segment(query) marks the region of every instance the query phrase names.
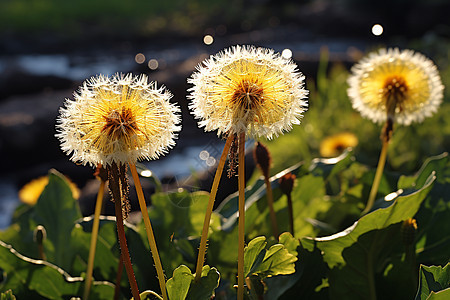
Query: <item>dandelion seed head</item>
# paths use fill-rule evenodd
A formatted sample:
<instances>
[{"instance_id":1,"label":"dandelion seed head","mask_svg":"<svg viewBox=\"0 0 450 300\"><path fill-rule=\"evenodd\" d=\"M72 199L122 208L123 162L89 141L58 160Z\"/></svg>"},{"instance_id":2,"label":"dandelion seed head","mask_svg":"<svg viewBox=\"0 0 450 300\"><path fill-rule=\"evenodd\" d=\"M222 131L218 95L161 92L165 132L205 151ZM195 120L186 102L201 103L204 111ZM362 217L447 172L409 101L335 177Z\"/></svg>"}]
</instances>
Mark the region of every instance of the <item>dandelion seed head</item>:
<instances>
[{"instance_id":1,"label":"dandelion seed head","mask_svg":"<svg viewBox=\"0 0 450 300\"><path fill-rule=\"evenodd\" d=\"M210 57L197 66L197 70L187 81L193 85L189 90L190 107L194 115L199 121L199 126L204 127L206 131L218 130L218 135L225 134L238 134L245 132L247 136L272 138L292 129L292 124L299 124L303 114L307 109L308 104L306 100L308 92L304 87L304 76L297 70L297 66L292 60L283 58L272 50L250 46L234 46Z\"/></svg>"},{"instance_id":2,"label":"dandelion seed head","mask_svg":"<svg viewBox=\"0 0 450 300\"><path fill-rule=\"evenodd\" d=\"M65 106L61 108L56 127L57 131L56 137L60 140L63 151L71 155L71 160L96 167L97 164L110 165L114 162L118 164L133 163L142 159L155 159L164 153L175 144L176 132L180 130L178 113L180 109L168 101L172 96L170 92L163 87L158 88L156 83L149 81L146 75L137 76L117 74L111 77L100 75L85 81L74 95L73 100L66 98Z\"/></svg>"},{"instance_id":3,"label":"dandelion seed head","mask_svg":"<svg viewBox=\"0 0 450 300\"><path fill-rule=\"evenodd\" d=\"M348 94L352 102L353 108L360 112L363 116L370 119L374 122L380 123L386 121L388 115L393 118L394 122L399 124L408 125L414 122L421 122L436 112L443 99L443 86L437 68L432 61L421 54L410 50L401 50L396 49L382 49L371 53L352 68L352 73L348 80L349 87Z\"/></svg>"}]
</instances>

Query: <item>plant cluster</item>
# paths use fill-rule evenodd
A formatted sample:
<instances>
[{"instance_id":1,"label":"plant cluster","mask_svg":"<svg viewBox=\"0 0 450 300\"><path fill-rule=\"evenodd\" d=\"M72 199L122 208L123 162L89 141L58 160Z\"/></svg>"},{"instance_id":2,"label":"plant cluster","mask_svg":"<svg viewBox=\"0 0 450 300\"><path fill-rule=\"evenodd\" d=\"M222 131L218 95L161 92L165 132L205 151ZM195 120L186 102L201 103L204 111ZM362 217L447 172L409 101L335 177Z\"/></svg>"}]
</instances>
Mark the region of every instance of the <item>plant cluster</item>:
<instances>
[{"instance_id":1,"label":"plant cluster","mask_svg":"<svg viewBox=\"0 0 450 300\"><path fill-rule=\"evenodd\" d=\"M90 299L292 299L444 299L450 296L449 240L449 217L450 159L447 153L428 158L416 174L406 175L384 169L389 148L398 147L393 141L397 124L419 123L438 111L443 99L443 85L434 63L422 55L409 50L385 49L370 54L353 67L348 82L348 94L354 108L367 118L384 124L380 137L381 153L376 170L359 161L351 148L357 145L358 137L348 132L332 137L323 148L332 157L303 160L282 169L278 163L285 158L270 154L270 147L262 145L261 140L276 138L299 124L308 107L304 78L292 60L283 58L272 50L247 46L235 46L221 52L204 61L187 81L193 85L189 91L190 106L201 127L208 131L216 130L226 141L216 172L210 193L185 191L161 192L159 180L153 180L159 191L151 196L151 206L147 208L138 170L152 174L136 161L143 159L156 159L174 145L179 126L178 107L170 103L171 93L148 80L147 76L115 75L109 78L101 75L86 81L60 111L56 136L60 139L62 149L76 162L96 167L95 175L100 183L94 216L82 218L73 185L67 178L55 170L50 171L35 203L31 200L17 208L11 226L0 233L0 267L4 273L0 285L1 299ZM238 177L238 191L230 194L214 211L214 201L228 159L229 175ZM255 139L254 159L262 176L245 183L245 151L247 138ZM134 224L128 223L130 193L127 173L131 173L143 220ZM101 210L106 186L115 205L115 217L101 216Z\"/></svg>"}]
</instances>

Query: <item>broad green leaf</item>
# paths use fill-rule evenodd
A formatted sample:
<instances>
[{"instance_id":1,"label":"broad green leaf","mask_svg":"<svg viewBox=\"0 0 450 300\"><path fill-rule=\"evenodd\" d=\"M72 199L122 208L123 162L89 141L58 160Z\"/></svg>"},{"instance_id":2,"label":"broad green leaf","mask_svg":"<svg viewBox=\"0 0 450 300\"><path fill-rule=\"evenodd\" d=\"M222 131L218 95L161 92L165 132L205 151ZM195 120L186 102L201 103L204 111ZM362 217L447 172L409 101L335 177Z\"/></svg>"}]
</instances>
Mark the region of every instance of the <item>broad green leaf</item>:
<instances>
[{"instance_id":1,"label":"broad green leaf","mask_svg":"<svg viewBox=\"0 0 450 300\"><path fill-rule=\"evenodd\" d=\"M297 261L297 257L289 252L289 250L282 244L275 244L266 249L267 242L265 237L258 237L249 242L248 246L244 250L244 273L246 277L250 275L257 275L263 278L271 276L280 275L291 274L295 272L295 261Z\"/></svg>"},{"instance_id":2,"label":"broad green leaf","mask_svg":"<svg viewBox=\"0 0 450 300\"><path fill-rule=\"evenodd\" d=\"M298 249L299 254L299 258L295 265L296 273L289 275L284 275L276 276L265 279L267 286L267 292L265 295L265 299L306 299L327 300L329 299L328 290L326 287L322 288L319 287L324 284L328 269L326 263L323 262L323 258L319 250L315 249L312 253L300 246Z\"/></svg>"},{"instance_id":3,"label":"broad green leaf","mask_svg":"<svg viewBox=\"0 0 450 300\"><path fill-rule=\"evenodd\" d=\"M193 275L188 267L183 264L174 270L173 277L168 280L166 286L170 300L182 300L186 299L197 300L209 300L213 295L215 290L219 284L220 275L216 268L212 268L207 265L203 266L202 272L200 280L196 282Z\"/></svg>"},{"instance_id":4,"label":"broad green leaf","mask_svg":"<svg viewBox=\"0 0 450 300\"><path fill-rule=\"evenodd\" d=\"M198 192L190 193L186 191L181 192L167 193L160 193L152 195L152 205L149 210L149 214L155 233L158 248L165 250L160 252L161 259L165 269L169 274L183 262L183 256L177 251L177 247L173 244L173 240L187 239L193 236L200 236L203 225L204 217L209 198L209 194L205 192ZM220 227L220 220L217 214L213 213L211 220L211 231ZM143 235L143 239L147 240L143 223L139 224L139 232ZM196 244L195 248L199 247Z\"/></svg>"},{"instance_id":5,"label":"broad green leaf","mask_svg":"<svg viewBox=\"0 0 450 300\"><path fill-rule=\"evenodd\" d=\"M82 293L83 282L83 278L79 277L72 277L62 269L50 263L25 257L10 246L0 240L0 267L6 274L6 280L0 284L0 293L9 289L13 290L15 295L20 299L65 299L78 296ZM114 292L114 286L106 282L95 282L92 288L92 295L95 295L96 299L112 299Z\"/></svg>"},{"instance_id":6,"label":"broad green leaf","mask_svg":"<svg viewBox=\"0 0 450 300\"><path fill-rule=\"evenodd\" d=\"M312 215L309 211L303 214L305 203L321 199L325 193L325 186L323 176L330 175L330 179L350 161L350 154L346 152L342 155L333 159L314 159L308 167L304 166L304 162L300 162L278 173L270 178L272 187L273 195L275 201L274 206L281 231L288 230L287 214L286 207L286 200L279 188L279 179L284 175L290 172L303 175L311 173L307 179L300 175L293 192L293 198L296 221L295 227L299 231L305 232L305 224L310 231L304 216L310 213L307 217L312 218L315 216L316 210ZM247 187L245 191L246 211L246 232L251 238L261 234L271 235L270 220L267 205L265 184L263 178L259 178L252 186ZM223 230L229 230L237 224L238 208L238 193L234 193L227 197L216 210L223 218ZM311 208L325 209L325 207L316 203ZM345 160L344 162L333 172L335 165Z\"/></svg>"},{"instance_id":7,"label":"broad green leaf","mask_svg":"<svg viewBox=\"0 0 450 300\"><path fill-rule=\"evenodd\" d=\"M188 294L186 299L193 300L207 300L211 299L214 294L215 289L219 286L220 275L217 269L213 267L212 268L207 265L205 265L202 270L202 274L199 282L193 281L190 286Z\"/></svg>"},{"instance_id":8,"label":"broad green leaf","mask_svg":"<svg viewBox=\"0 0 450 300\"><path fill-rule=\"evenodd\" d=\"M447 289L437 292L431 292L429 296L425 299L430 300L448 300L450 297L450 288L447 288Z\"/></svg>"},{"instance_id":9,"label":"broad green leaf","mask_svg":"<svg viewBox=\"0 0 450 300\"><path fill-rule=\"evenodd\" d=\"M264 257L266 251L262 252L265 248L267 244L265 236L260 236L262 237L257 237L250 241L244 250L244 276L247 277L252 270L256 269L252 267L255 265L259 265Z\"/></svg>"},{"instance_id":10,"label":"broad green leaf","mask_svg":"<svg viewBox=\"0 0 450 300\"><path fill-rule=\"evenodd\" d=\"M378 209L362 217L350 227L343 231L327 237L311 238L302 238L302 245L310 251L317 247L324 253L324 260L330 268L346 264L342 255L342 251L356 242L359 236L373 230L386 228L390 225L403 221L414 216L418 210L422 202L426 197L431 189L436 178L432 173L429 177L425 185L418 190L407 195L401 195L396 198L392 205L386 208Z\"/></svg>"},{"instance_id":11,"label":"broad green leaf","mask_svg":"<svg viewBox=\"0 0 450 300\"><path fill-rule=\"evenodd\" d=\"M72 230L77 219L81 218L81 213L78 204L74 199L69 186L63 175L53 170L49 172L49 181L47 185L39 198L34 208L34 215L31 217L36 221L36 225L41 224L46 230L47 234L47 238L44 242L45 252L49 261L65 269L70 269L72 263L74 258L74 252L70 245L71 241L70 239Z\"/></svg>"},{"instance_id":12,"label":"broad green leaf","mask_svg":"<svg viewBox=\"0 0 450 300\"><path fill-rule=\"evenodd\" d=\"M47 238L44 242L45 253L49 261L67 270L71 271L70 267L74 260L75 253L70 245L70 238L74 222L82 217L77 202L73 198L72 193L65 177L54 169L49 172L49 182L40 196L36 205L31 207L24 205L19 206L15 212L13 220L14 224L1 233L0 231L0 239L10 244L18 251L27 256L31 257L38 258L38 247L33 238L33 232L38 225L44 226Z\"/></svg>"},{"instance_id":13,"label":"broad green leaf","mask_svg":"<svg viewBox=\"0 0 450 300\"><path fill-rule=\"evenodd\" d=\"M417 219L418 229L416 236L417 244L418 261L425 263L445 264L449 261L450 235L450 226L447 225L450 218L450 198L447 196L450 195L450 158L447 152L443 154L429 158L415 175L410 177L402 176L399 181L399 186L407 191L421 185L424 181L427 173L434 171L436 174L436 181L433 188L430 192L421 209L415 218Z\"/></svg>"},{"instance_id":14,"label":"broad green leaf","mask_svg":"<svg viewBox=\"0 0 450 300\"><path fill-rule=\"evenodd\" d=\"M173 271L173 276L167 281L166 286L168 294L170 300L182 300L186 299L187 294L192 281L193 281L194 277L191 272L191 271L187 266L181 265Z\"/></svg>"},{"instance_id":15,"label":"broad green leaf","mask_svg":"<svg viewBox=\"0 0 450 300\"><path fill-rule=\"evenodd\" d=\"M100 216L99 232L96 243L96 252L94 262L94 266L93 275L96 280L114 280L117 273L118 259L117 242L117 235L115 219L111 217ZM80 274L86 271L88 255L89 254L93 217L86 217L77 221L77 222L73 229L71 237L73 242L73 246L76 251L79 262L74 265L73 269L75 273Z\"/></svg>"},{"instance_id":16,"label":"broad green leaf","mask_svg":"<svg viewBox=\"0 0 450 300\"><path fill-rule=\"evenodd\" d=\"M437 293L444 290L450 289L450 262L445 267L437 266L427 266L421 265L419 272L419 287L416 296L415 300L422 300L429 299L432 292ZM438 293L433 295L432 299L439 299ZM449 291L444 293L449 293Z\"/></svg>"},{"instance_id":17,"label":"broad green leaf","mask_svg":"<svg viewBox=\"0 0 450 300\"><path fill-rule=\"evenodd\" d=\"M293 255L296 256L298 255L297 249L300 244L300 241L292 236L292 234L288 232L283 232L279 237L279 243L284 245L287 250Z\"/></svg>"}]
</instances>

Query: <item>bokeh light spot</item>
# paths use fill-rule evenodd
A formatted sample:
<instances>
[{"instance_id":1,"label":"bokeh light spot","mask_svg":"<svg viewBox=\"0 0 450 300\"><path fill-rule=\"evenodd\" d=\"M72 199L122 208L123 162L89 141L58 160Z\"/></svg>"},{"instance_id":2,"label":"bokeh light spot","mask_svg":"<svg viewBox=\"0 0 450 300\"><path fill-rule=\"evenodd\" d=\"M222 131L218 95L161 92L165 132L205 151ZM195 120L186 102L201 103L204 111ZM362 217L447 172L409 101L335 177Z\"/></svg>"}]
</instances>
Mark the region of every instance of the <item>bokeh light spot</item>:
<instances>
[{"instance_id":1,"label":"bokeh light spot","mask_svg":"<svg viewBox=\"0 0 450 300\"><path fill-rule=\"evenodd\" d=\"M152 70L156 70L158 68L159 64L157 60L155 59L150 59L148 63L148 67Z\"/></svg>"},{"instance_id":2,"label":"bokeh light spot","mask_svg":"<svg viewBox=\"0 0 450 300\"><path fill-rule=\"evenodd\" d=\"M283 53L281 54L283 58L288 59L290 59L292 56L292 51L289 49L285 49L281 52Z\"/></svg>"},{"instance_id":3,"label":"bokeh light spot","mask_svg":"<svg viewBox=\"0 0 450 300\"><path fill-rule=\"evenodd\" d=\"M379 24L375 24L374 26L373 24L372 30L372 34L376 36L380 36L383 32L383 27Z\"/></svg>"},{"instance_id":4,"label":"bokeh light spot","mask_svg":"<svg viewBox=\"0 0 450 300\"><path fill-rule=\"evenodd\" d=\"M136 63L141 64L145 62L145 55L141 53L139 53L135 55L135 59Z\"/></svg>"},{"instance_id":5,"label":"bokeh light spot","mask_svg":"<svg viewBox=\"0 0 450 300\"><path fill-rule=\"evenodd\" d=\"M205 35L203 39L204 44L209 45L211 45L214 41L213 37L210 35Z\"/></svg>"}]
</instances>

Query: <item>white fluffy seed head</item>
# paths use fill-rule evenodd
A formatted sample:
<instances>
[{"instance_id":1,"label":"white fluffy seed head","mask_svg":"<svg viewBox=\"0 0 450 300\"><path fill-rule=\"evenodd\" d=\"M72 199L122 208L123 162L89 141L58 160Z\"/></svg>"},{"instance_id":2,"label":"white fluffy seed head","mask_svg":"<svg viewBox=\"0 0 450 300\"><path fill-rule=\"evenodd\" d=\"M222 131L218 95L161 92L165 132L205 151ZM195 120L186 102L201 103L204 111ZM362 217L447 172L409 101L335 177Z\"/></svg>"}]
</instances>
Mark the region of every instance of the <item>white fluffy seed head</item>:
<instances>
[{"instance_id":1,"label":"white fluffy seed head","mask_svg":"<svg viewBox=\"0 0 450 300\"><path fill-rule=\"evenodd\" d=\"M285 59L279 54L269 49L250 46L234 46L210 57L197 66L196 70L188 80L193 86L188 91L191 102L189 106L193 114L199 121L199 126L204 127L206 131L218 130L218 135L225 134L238 134L245 132L247 136L258 138L263 136L269 139L292 129L292 124L299 124L302 117L308 106L307 99L308 92L304 87L304 76L298 71L295 63L290 59Z\"/></svg>"},{"instance_id":2,"label":"white fluffy seed head","mask_svg":"<svg viewBox=\"0 0 450 300\"><path fill-rule=\"evenodd\" d=\"M163 87L158 88L156 82L149 82L146 75L137 76L117 74L111 77L100 75L85 81L74 95L74 100L66 99L64 106L61 108L56 127L57 132L56 136L61 142L61 149L71 156L72 161L95 166L99 164L110 165L114 162L118 164L133 163L142 159L155 159L175 145L176 133L180 128L179 108L169 102L172 96L170 92Z\"/></svg>"},{"instance_id":3,"label":"white fluffy seed head","mask_svg":"<svg viewBox=\"0 0 450 300\"><path fill-rule=\"evenodd\" d=\"M396 98L392 116L395 123L406 125L416 122L422 122L425 118L430 116L438 110L443 98L443 87L437 68L432 61L421 54L410 50L402 50L389 48L373 52L351 68L351 75L348 79L348 93L354 109L358 111L365 117L375 122L380 123L386 121L389 110L388 97Z\"/></svg>"}]
</instances>

